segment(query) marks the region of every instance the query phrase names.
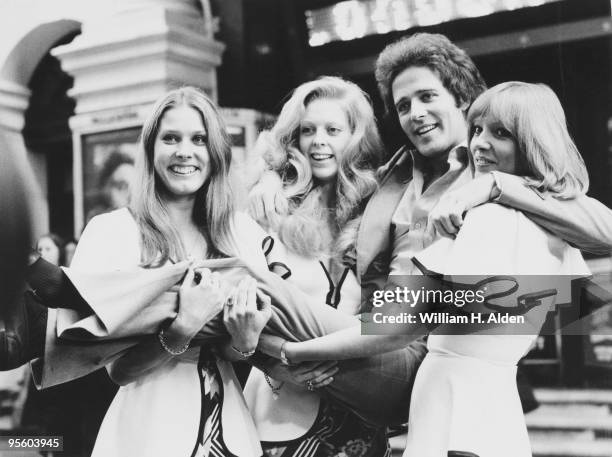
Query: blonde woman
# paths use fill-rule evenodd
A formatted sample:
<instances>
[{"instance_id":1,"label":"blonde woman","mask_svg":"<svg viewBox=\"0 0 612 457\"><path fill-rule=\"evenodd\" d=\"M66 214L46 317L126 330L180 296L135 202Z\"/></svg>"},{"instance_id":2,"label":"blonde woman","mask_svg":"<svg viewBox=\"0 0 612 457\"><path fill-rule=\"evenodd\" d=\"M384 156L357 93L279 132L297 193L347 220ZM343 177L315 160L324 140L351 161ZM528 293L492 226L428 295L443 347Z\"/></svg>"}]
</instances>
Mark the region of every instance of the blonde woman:
<instances>
[{"instance_id":1,"label":"blonde woman","mask_svg":"<svg viewBox=\"0 0 612 457\"><path fill-rule=\"evenodd\" d=\"M254 280L241 281L231 303L225 303L230 291L217 274L197 267L198 260L249 254L238 247L236 235L242 223L236 220L228 179L231 152L229 140L223 122L214 105L202 92L188 87L169 92L155 104L143 127L131 209L121 209L93 218L84 231L73 259L72 269L90 272L129 269L138 266L151 269L193 258L180 288L177 309L171 318L161 323L158 334L146 337L107 367L111 378L121 386L102 423L92 456L195 456L219 453L226 455L257 456L261 453L249 414L242 405L243 401L230 365L214 356L210 345L190 347L193 338L202 327L220 313L224 315L226 327L232 336L228 343L236 351L248 352L255 347L259 333L269 318L269 308L257 309Z\"/></svg>"},{"instance_id":2,"label":"blonde woman","mask_svg":"<svg viewBox=\"0 0 612 457\"><path fill-rule=\"evenodd\" d=\"M533 330L530 335L509 324L505 335L480 329L483 335L447 335L437 331L427 339L429 352L419 371L412 395L408 442L404 455L441 456L448 450L470 451L482 457L497 456L531 457L531 449L516 387L516 364L531 348L549 311L555 311L555 304L566 303L561 286L556 288L556 296L540 298L541 304L524 313L524 317ZM588 189L589 179L583 160L569 134L562 106L553 91L547 85L518 82L508 82L492 87L475 100L468 114L470 156L476 177L493 172L502 172L524 176L528 186L559 199L569 199L584 195ZM442 240L438 248L446 244L444 259L434 252L427 253L419 260L429 264L429 268L448 274L490 275L507 273L517 275L522 291L528 291L532 281L537 291L546 289L546 275L568 275L553 283L569 285L569 275L588 275L588 270L579 251L533 223L522 212L490 204L476 208L470 212L456 241ZM493 240L503 241L501 246L491 247Z\"/></svg>"}]
</instances>

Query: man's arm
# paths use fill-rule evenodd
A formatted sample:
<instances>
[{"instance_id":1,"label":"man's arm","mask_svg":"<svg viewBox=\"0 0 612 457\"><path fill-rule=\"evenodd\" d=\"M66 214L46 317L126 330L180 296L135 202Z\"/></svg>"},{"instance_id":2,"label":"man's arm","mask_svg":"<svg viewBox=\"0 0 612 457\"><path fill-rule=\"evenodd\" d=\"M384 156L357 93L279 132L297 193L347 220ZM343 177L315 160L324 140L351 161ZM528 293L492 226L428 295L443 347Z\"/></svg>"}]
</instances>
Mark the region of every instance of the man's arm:
<instances>
[{"instance_id":1,"label":"man's arm","mask_svg":"<svg viewBox=\"0 0 612 457\"><path fill-rule=\"evenodd\" d=\"M549 195L540 194L526 185L522 177L499 172L493 172L477 178L467 184L444 195L430 213L428 225L430 232L437 231L440 235L454 238L462 225L465 212L481 204L491 201L511 207L521 211L534 222L558 236L577 248L594 253L606 254L612 252L612 210L593 198L582 196L573 199L561 200Z\"/></svg>"},{"instance_id":2,"label":"man's arm","mask_svg":"<svg viewBox=\"0 0 612 457\"><path fill-rule=\"evenodd\" d=\"M548 195L544 196L539 194L527 186L521 177L493 171L494 183L493 194L499 193L493 201L518 209L535 222L576 247L589 252L605 254L612 252L612 210L593 198L586 196L580 196L576 198L567 200L560 200Z\"/></svg>"},{"instance_id":3,"label":"man's arm","mask_svg":"<svg viewBox=\"0 0 612 457\"><path fill-rule=\"evenodd\" d=\"M61 268L50 263L39 257L36 261L31 264L26 271L26 281L31 288L33 293L38 300L40 304L46 307L57 308L61 307L75 310L86 315L90 315L94 312L87 303L81 296Z\"/></svg>"}]
</instances>

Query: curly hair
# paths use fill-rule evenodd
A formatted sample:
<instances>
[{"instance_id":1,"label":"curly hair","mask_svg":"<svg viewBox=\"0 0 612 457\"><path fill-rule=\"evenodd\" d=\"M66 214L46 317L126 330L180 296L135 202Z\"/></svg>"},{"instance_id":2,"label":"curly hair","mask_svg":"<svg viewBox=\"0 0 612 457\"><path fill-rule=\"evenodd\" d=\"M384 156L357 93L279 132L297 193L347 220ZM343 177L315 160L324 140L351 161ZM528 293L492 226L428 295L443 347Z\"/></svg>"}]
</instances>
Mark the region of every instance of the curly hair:
<instances>
[{"instance_id":1,"label":"curly hair","mask_svg":"<svg viewBox=\"0 0 612 457\"><path fill-rule=\"evenodd\" d=\"M587 192L589 184L588 174L583 160L567 129L566 118L561 104L555 93L547 85L512 81L497 85L487 90L476 99L468 112L469 138L470 143L473 136L474 124L480 117L489 116L498 121L513 135L519 150L519 161L521 171L526 174L528 185L543 192L550 192L560 199L572 198Z\"/></svg>"},{"instance_id":2,"label":"curly hair","mask_svg":"<svg viewBox=\"0 0 612 457\"><path fill-rule=\"evenodd\" d=\"M386 113L396 119L392 90L392 85L396 77L409 67L425 67L437 74L443 85L454 97L457 106L469 106L476 97L486 89L486 85L480 73L472 60L465 51L453 44L446 36L440 34L419 33L404 37L390 44L382 51L377 60L375 68L375 76Z\"/></svg>"},{"instance_id":3,"label":"curly hair","mask_svg":"<svg viewBox=\"0 0 612 457\"><path fill-rule=\"evenodd\" d=\"M334 244L335 251L345 251L352 246L357 233L343 234L332 243L319 228L321 221L327 221L331 216L338 233L342 232L351 220L360 217L365 201L377 187L375 171L381 160L383 147L377 128L374 113L368 96L355 84L337 77L325 76L298 86L283 107L278 119L271 132L274 151L268 162L274 163L280 171L286 196L289 200L290 214L284 218L279 229L279 237L293 251L310 257L329 250ZM348 144L339 158L338 172L335 184L335 208L325 209L325 202L321 202L321 189L313 179L311 167L307 157L299 148L300 124L309 103L318 99L336 100L346 114L352 135Z\"/></svg>"},{"instance_id":4,"label":"curly hair","mask_svg":"<svg viewBox=\"0 0 612 457\"><path fill-rule=\"evenodd\" d=\"M196 194L193 219L207 241L212 256L230 256L232 251L231 230L231 222L234 209L234 201L228 176L231 159L231 144L223 121L214 103L201 91L193 87L182 87L168 92L157 101L143 126L136 163L136 177L130 206L140 230L142 242L142 266L156 266L164 264L170 257L176 260L186 258L186 254L177 232L170 222L163 195L163 183L157 176L154 166L154 148L162 118L169 109L182 106L189 106L198 112L207 133L206 145L210 156L210 176Z\"/></svg>"}]
</instances>

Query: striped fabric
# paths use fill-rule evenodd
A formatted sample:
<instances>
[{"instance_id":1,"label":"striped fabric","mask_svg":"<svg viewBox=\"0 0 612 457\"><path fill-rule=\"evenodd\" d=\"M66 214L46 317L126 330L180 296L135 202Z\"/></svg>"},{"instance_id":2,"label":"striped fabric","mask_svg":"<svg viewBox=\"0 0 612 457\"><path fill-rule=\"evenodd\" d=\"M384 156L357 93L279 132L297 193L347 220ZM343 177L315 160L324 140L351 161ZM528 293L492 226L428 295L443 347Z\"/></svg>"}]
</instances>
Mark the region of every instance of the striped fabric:
<instances>
[{"instance_id":1,"label":"striped fabric","mask_svg":"<svg viewBox=\"0 0 612 457\"><path fill-rule=\"evenodd\" d=\"M200 428L197 441L194 447L192 457L235 457L227 448L224 442L221 421L222 400L223 396L221 378L215 363L213 354L203 349L200 354L200 359L198 364L200 381L202 404L201 413Z\"/></svg>"}]
</instances>

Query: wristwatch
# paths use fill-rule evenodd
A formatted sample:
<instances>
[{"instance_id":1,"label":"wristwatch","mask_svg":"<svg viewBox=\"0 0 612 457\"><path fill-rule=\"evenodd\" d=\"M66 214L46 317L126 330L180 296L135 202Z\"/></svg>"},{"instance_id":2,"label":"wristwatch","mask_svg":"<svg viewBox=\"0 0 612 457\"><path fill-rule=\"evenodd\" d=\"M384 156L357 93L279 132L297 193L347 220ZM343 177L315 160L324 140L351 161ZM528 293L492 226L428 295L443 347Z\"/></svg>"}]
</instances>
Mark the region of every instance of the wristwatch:
<instances>
[{"instance_id":1,"label":"wristwatch","mask_svg":"<svg viewBox=\"0 0 612 457\"><path fill-rule=\"evenodd\" d=\"M245 359L250 357L255 354L256 350L257 349L255 349L248 351L242 351L234 346L232 344L231 346L232 350L241 355Z\"/></svg>"}]
</instances>

